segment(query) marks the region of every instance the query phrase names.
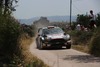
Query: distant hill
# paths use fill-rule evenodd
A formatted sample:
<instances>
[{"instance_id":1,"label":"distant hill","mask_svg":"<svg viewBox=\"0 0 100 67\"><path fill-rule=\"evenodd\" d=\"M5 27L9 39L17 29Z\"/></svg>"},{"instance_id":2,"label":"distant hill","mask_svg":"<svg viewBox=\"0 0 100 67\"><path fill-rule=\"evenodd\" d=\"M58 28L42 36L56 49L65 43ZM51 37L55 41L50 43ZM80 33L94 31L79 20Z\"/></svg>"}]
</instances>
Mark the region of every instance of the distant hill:
<instances>
[{"instance_id":1,"label":"distant hill","mask_svg":"<svg viewBox=\"0 0 100 67\"><path fill-rule=\"evenodd\" d=\"M61 21L66 22L66 21L69 22L69 18L71 17L67 16L47 16L47 19L51 22L63 22ZM40 19L40 17L32 17L34 18L26 19L18 19L21 24L26 23L24 24L30 25L35 21L36 21ZM76 21L76 16L72 16L72 21Z\"/></svg>"},{"instance_id":2,"label":"distant hill","mask_svg":"<svg viewBox=\"0 0 100 67\"><path fill-rule=\"evenodd\" d=\"M21 24L25 24L29 25L33 24L34 21L39 20L39 17L33 17L35 18L25 19L18 19L18 20Z\"/></svg>"}]
</instances>

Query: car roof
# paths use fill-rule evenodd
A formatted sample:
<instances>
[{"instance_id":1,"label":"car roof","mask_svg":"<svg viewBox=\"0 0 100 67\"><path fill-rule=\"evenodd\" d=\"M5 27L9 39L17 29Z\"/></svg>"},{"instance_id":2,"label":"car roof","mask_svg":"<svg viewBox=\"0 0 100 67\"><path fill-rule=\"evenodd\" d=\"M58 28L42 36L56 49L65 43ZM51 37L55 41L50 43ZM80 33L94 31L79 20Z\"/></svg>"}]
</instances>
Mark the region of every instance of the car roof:
<instances>
[{"instance_id":1,"label":"car roof","mask_svg":"<svg viewBox=\"0 0 100 67\"><path fill-rule=\"evenodd\" d=\"M43 27L38 29L38 33L40 30L46 29L55 28L59 28L61 27L53 26L49 26L47 27Z\"/></svg>"},{"instance_id":2,"label":"car roof","mask_svg":"<svg viewBox=\"0 0 100 67\"><path fill-rule=\"evenodd\" d=\"M41 29L47 29L54 28L58 28L60 27L52 26L47 26L49 27L44 27Z\"/></svg>"}]
</instances>

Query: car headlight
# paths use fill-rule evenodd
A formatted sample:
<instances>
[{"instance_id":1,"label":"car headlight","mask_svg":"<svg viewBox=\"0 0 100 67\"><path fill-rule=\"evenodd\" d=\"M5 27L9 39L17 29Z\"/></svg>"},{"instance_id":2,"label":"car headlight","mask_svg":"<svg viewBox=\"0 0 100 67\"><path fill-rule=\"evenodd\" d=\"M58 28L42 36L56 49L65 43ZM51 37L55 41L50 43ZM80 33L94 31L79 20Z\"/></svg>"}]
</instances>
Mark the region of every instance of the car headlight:
<instances>
[{"instance_id":1,"label":"car headlight","mask_svg":"<svg viewBox=\"0 0 100 67\"><path fill-rule=\"evenodd\" d=\"M51 39L51 37L45 37L46 42L47 41L50 41Z\"/></svg>"},{"instance_id":2,"label":"car headlight","mask_svg":"<svg viewBox=\"0 0 100 67\"><path fill-rule=\"evenodd\" d=\"M40 38L44 41L45 40L44 37Z\"/></svg>"},{"instance_id":3,"label":"car headlight","mask_svg":"<svg viewBox=\"0 0 100 67\"><path fill-rule=\"evenodd\" d=\"M66 40L70 40L71 38L69 34L68 34L64 36L65 41Z\"/></svg>"}]
</instances>

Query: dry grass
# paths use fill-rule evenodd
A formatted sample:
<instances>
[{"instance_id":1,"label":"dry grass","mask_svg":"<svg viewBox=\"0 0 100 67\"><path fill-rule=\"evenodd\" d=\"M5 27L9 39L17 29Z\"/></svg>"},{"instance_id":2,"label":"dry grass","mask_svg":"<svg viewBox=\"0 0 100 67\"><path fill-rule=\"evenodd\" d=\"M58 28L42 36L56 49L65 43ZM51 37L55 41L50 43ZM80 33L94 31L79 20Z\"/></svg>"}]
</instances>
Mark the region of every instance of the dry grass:
<instances>
[{"instance_id":1,"label":"dry grass","mask_svg":"<svg viewBox=\"0 0 100 67\"><path fill-rule=\"evenodd\" d=\"M29 62L33 60L32 59L31 60L32 56L29 51L29 47L32 42L32 38L24 34L24 35L21 36L20 43L20 48L22 52L21 52L24 60L25 62Z\"/></svg>"},{"instance_id":2,"label":"dry grass","mask_svg":"<svg viewBox=\"0 0 100 67\"><path fill-rule=\"evenodd\" d=\"M87 45L83 46L85 45L72 45L72 48L76 50L81 51L87 53L89 53L89 49Z\"/></svg>"},{"instance_id":3,"label":"dry grass","mask_svg":"<svg viewBox=\"0 0 100 67\"><path fill-rule=\"evenodd\" d=\"M21 47L21 51L22 51L22 59L23 59L23 63L25 66L28 65L28 67L31 67L32 66L33 67L32 65L34 65L34 67L48 67L46 64L43 63L41 60L39 60L38 58L32 55L31 52L29 50L30 45L34 41L34 38L32 38L26 35L23 35L21 36L20 43L21 44L20 47ZM31 65L31 66L30 66Z\"/></svg>"}]
</instances>

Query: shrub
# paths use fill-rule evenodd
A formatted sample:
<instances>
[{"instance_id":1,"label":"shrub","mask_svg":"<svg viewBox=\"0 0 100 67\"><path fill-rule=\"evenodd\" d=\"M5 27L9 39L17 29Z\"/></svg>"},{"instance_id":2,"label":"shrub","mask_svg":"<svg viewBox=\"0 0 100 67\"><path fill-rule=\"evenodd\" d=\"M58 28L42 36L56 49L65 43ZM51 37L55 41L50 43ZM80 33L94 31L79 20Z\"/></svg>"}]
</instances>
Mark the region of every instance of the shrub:
<instances>
[{"instance_id":1,"label":"shrub","mask_svg":"<svg viewBox=\"0 0 100 67\"><path fill-rule=\"evenodd\" d=\"M34 33L35 31L35 26L33 25L29 25L23 24L21 25L22 27L23 32L27 34L31 37L32 37L36 34Z\"/></svg>"},{"instance_id":2,"label":"shrub","mask_svg":"<svg viewBox=\"0 0 100 67\"><path fill-rule=\"evenodd\" d=\"M94 35L90 42L90 53L94 55L95 56L100 56L100 28L99 28Z\"/></svg>"},{"instance_id":3,"label":"shrub","mask_svg":"<svg viewBox=\"0 0 100 67\"><path fill-rule=\"evenodd\" d=\"M17 52L18 48L18 37L20 36L21 30L20 24L17 22L18 21L13 18L14 17L8 16L4 17L6 16L0 16L0 53L2 56L1 58L0 56L1 61L8 62L10 62L11 58L12 60L13 55L17 53L18 51Z\"/></svg>"},{"instance_id":4,"label":"shrub","mask_svg":"<svg viewBox=\"0 0 100 67\"><path fill-rule=\"evenodd\" d=\"M75 30L70 33L72 37L73 41L74 46L75 45L84 44L88 44L88 43L91 38L93 34L92 32L80 31Z\"/></svg>"}]
</instances>

